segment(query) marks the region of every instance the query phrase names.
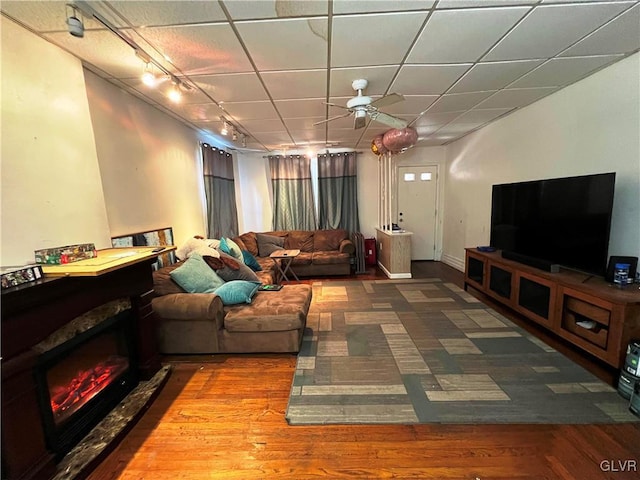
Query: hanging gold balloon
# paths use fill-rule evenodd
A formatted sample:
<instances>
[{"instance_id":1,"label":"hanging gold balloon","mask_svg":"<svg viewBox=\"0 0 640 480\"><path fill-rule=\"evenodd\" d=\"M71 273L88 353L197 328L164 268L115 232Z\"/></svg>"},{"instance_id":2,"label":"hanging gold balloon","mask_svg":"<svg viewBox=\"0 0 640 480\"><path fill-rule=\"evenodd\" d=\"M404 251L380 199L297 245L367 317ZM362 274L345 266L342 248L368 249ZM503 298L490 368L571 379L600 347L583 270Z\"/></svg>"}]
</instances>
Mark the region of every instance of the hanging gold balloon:
<instances>
[{"instance_id":1,"label":"hanging gold balloon","mask_svg":"<svg viewBox=\"0 0 640 480\"><path fill-rule=\"evenodd\" d=\"M380 134L379 134L372 140L371 149L373 153L379 156L384 154L388 151L386 147L384 145L382 140L384 135Z\"/></svg>"}]
</instances>

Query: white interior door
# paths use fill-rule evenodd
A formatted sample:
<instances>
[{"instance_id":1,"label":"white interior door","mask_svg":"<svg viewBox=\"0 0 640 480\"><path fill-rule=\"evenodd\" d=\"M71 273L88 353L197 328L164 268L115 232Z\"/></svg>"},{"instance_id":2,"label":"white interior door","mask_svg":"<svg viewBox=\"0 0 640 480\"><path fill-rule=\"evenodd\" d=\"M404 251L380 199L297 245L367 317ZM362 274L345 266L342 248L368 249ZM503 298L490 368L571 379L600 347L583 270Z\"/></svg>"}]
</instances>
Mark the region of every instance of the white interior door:
<instances>
[{"instance_id":1,"label":"white interior door","mask_svg":"<svg viewBox=\"0 0 640 480\"><path fill-rule=\"evenodd\" d=\"M414 233L411 237L411 260L433 260L435 256L436 217L437 171L437 166L412 166L398 168L398 224L402 229Z\"/></svg>"}]
</instances>

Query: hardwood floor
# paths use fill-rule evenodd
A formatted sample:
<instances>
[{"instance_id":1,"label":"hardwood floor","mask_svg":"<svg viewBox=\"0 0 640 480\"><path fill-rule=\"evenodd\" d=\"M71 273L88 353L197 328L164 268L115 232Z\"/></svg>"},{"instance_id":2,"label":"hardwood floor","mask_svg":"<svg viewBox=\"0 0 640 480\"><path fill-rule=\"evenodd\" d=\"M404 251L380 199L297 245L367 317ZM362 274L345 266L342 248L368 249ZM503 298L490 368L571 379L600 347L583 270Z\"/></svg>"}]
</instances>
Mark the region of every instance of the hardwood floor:
<instances>
[{"instance_id":1,"label":"hardwood floor","mask_svg":"<svg viewBox=\"0 0 640 480\"><path fill-rule=\"evenodd\" d=\"M482 480L495 479L628 480L640 478L640 424L600 425L397 425L288 426L284 416L296 360L294 355L221 355L196 357L165 357L175 368L168 383L143 417L119 445L88 477L92 480L122 479L185 480L216 479L232 480L269 479L449 479ZM415 277L438 276L462 285L461 273L437 262L414 262L413 271ZM371 269L359 279L387 278L376 269Z\"/></svg>"}]
</instances>

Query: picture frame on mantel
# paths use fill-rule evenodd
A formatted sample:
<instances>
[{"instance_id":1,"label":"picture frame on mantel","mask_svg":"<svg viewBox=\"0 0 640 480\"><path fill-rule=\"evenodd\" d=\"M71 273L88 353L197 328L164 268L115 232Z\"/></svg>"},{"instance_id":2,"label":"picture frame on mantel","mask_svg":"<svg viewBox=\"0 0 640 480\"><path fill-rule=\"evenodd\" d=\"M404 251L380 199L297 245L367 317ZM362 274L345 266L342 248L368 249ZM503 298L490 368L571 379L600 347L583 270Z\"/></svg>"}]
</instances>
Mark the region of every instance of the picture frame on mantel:
<instances>
[{"instance_id":1,"label":"picture frame on mantel","mask_svg":"<svg viewBox=\"0 0 640 480\"><path fill-rule=\"evenodd\" d=\"M113 248L142 246L149 247L172 246L174 241L172 227L165 227L156 230L152 230L114 237L110 238ZM176 263L175 250L159 254L157 260L151 267L155 270Z\"/></svg>"}]
</instances>

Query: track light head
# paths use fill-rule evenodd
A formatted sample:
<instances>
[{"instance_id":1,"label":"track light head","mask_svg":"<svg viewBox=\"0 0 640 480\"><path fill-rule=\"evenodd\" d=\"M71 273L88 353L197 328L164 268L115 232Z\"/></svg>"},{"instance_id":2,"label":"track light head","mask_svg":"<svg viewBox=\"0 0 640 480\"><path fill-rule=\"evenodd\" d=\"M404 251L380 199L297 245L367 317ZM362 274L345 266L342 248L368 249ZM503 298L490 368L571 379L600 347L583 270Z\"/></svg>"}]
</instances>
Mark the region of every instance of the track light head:
<instances>
[{"instance_id":1,"label":"track light head","mask_svg":"<svg viewBox=\"0 0 640 480\"><path fill-rule=\"evenodd\" d=\"M78 10L76 6L72 4L66 4L71 10L71 14L68 13L66 23L67 24L69 33L73 36L80 38L84 37L84 25L81 19L80 15L78 15Z\"/></svg>"}]
</instances>

